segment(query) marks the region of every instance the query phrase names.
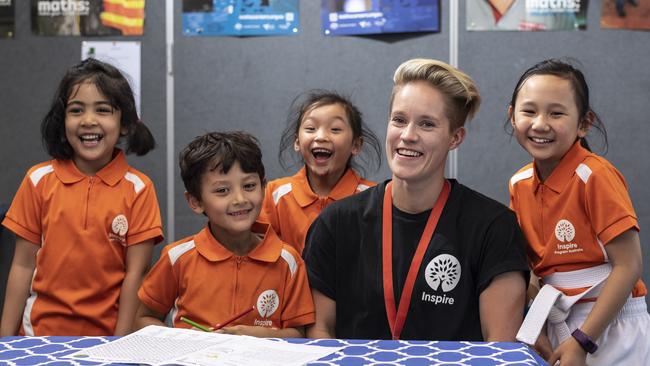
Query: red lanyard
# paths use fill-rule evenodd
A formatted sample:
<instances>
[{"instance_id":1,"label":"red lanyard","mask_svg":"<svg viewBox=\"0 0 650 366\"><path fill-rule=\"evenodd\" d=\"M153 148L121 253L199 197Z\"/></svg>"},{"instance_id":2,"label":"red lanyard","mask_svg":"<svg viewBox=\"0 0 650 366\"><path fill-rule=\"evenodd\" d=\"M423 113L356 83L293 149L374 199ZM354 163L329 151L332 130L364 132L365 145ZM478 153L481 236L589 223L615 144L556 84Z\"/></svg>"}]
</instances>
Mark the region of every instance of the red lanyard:
<instances>
[{"instance_id":1,"label":"red lanyard","mask_svg":"<svg viewBox=\"0 0 650 366\"><path fill-rule=\"evenodd\" d=\"M450 183L445 179L442 190L430 214L413 258L411 262L400 299L398 308L396 313L393 287L392 248L392 194L391 190L392 182L388 182L384 195L383 208L382 241L383 283L385 306L393 340L398 340L400 336L407 314L410 305L412 292L417 274L422 262L424 255L432 237L450 192Z\"/></svg>"}]
</instances>

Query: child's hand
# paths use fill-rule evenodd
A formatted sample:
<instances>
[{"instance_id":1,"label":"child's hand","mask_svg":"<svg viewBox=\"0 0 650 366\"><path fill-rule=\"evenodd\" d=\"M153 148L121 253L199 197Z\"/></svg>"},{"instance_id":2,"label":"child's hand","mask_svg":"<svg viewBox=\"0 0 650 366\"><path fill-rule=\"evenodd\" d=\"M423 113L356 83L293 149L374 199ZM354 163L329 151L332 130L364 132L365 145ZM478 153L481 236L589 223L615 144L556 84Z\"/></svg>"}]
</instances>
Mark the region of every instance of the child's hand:
<instances>
[{"instance_id":1,"label":"child's hand","mask_svg":"<svg viewBox=\"0 0 650 366\"><path fill-rule=\"evenodd\" d=\"M246 335L258 337L269 337L269 328L261 327L257 326L237 325L233 326L225 327L221 329L216 331L218 333L236 335Z\"/></svg>"},{"instance_id":2,"label":"child's hand","mask_svg":"<svg viewBox=\"0 0 650 366\"><path fill-rule=\"evenodd\" d=\"M535 350L543 359L548 360L552 356L553 352L552 346L548 337L544 331L539 336L534 346L533 347Z\"/></svg>"},{"instance_id":3,"label":"child's hand","mask_svg":"<svg viewBox=\"0 0 650 366\"><path fill-rule=\"evenodd\" d=\"M193 326L189 329L197 331L205 332L205 330L203 329L201 329ZM212 327L208 327L208 328L210 332L214 331L214 328Z\"/></svg>"},{"instance_id":4,"label":"child's hand","mask_svg":"<svg viewBox=\"0 0 650 366\"><path fill-rule=\"evenodd\" d=\"M237 325L235 326L225 327L221 329L216 331L218 333L236 335L245 335L257 337L283 337L283 334L279 333L287 329L280 330L277 328L270 328L258 326Z\"/></svg>"},{"instance_id":5,"label":"child's hand","mask_svg":"<svg viewBox=\"0 0 650 366\"><path fill-rule=\"evenodd\" d=\"M573 337L570 337L560 344L548 360L549 365L554 366L559 360L561 366L586 366L586 351L581 346Z\"/></svg>"}]
</instances>

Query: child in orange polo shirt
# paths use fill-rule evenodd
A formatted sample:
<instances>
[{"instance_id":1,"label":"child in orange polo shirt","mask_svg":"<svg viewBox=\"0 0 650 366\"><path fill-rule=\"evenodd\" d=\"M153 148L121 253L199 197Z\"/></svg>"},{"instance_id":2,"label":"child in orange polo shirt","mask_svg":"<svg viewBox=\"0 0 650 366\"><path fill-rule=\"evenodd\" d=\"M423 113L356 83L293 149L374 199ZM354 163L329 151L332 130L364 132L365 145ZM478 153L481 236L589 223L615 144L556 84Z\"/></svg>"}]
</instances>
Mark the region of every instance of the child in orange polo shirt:
<instances>
[{"instance_id":1,"label":"child in orange polo shirt","mask_svg":"<svg viewBox=\"0 0 650 366\"><path fill-rule=\"evenodd\" d=\"M255 308L221 331L231 334L243 334L264 337L304 337L304 326L314 322L314 309L303 260L293 248L280 240L268 224L256 223L261 207L264 194L265 175L261 152L256 139L243 132L221 133L216 132L197 137L181 152L179 157L181 174L186 190L185 195L190 207L195 213L207 216L209 224L200 232L165 247L159 260L145 279L138 293L141 302L136 321L137 329L151 324L162 325L166 314L170 313L173 327L190 327L179 319L184 317L207 326L215 326L248 309Z\"/></svg>"},{"instance_id":2,"label":"child in orange polo shirt","mask_svg":"<svg viewBox=\"0 0 650 366\"><path fill-rule=\"evenodd\" d=\"M42 140L53 160L30 167L2 224L16 234L16 247L8 281L1 326L1 335L123 335L130 332L138 302L136 293L151 259L153 244L162 240L161 217L154 187L147 176L129 166L122 151L115 147L119 140L126 138L126 152L142 155L153 149L155 142L149 130L138 118L133 92L124 76L114 66L92 59L87 59L69 69L61 81L50 110L41 123Z\"/></svg>"},{"instance_id":3,"label":"child in orange polo shirt","mask_svg":"<svg viewBox=\"0 0 650 366\"><path fill-rule=\"evenodd\" d=\"M589 91L582 72L567 63L556 60L546 60L527 70L519 80L512 97L508 113L517 140L533 158L533 162L518 171L510 180L511 205L528 240L528 257L533 270L542 285L517 336L518 340L534 345L547 317L547 335L543 331L536 348L554 365L557 360L563 365L642 365L650 361L650 320L645 303L646 287L641 280L642 264L638 222L622 174L606 160L590 151L585 137L592 126L604 132L601 122L589 105Z\"/></svg>"},{"instance_id":4,"label":"child in orange polo shirt","mask_svg":"<svg viewBox=\"0 0 650 366\"><path fill-rule=\"evenodd\" d=\"M334 92L319 90L315 90L294 101L290 115L280 143L280 162L285 167L284 153L292 146L302 159L304 165L295 175L274 180L267 185L260 221L269 222L280 238L288 243L302 253L308 228L322 210L331 203L361 191L376 184L360 177L352 158L362 152L362 145L370 146L374 155L364 161L369 162L373 160L378 168L381 163L381 146L375 135L365 126L360 111L346 98Z\"/></svg>"}]
</instances>

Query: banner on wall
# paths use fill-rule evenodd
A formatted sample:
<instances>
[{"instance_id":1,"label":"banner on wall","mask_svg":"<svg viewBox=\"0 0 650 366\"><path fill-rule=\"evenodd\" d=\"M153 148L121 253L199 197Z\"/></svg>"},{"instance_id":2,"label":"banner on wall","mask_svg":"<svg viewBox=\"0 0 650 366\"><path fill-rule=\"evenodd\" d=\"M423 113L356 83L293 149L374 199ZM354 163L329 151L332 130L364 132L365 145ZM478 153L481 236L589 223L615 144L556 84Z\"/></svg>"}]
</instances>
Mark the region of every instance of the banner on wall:
<instances>
[{"instance_id":1,"label":"banner on wall","mask_svg":"<svg viewBox=\"0 0 650 366\"><path fill-rule=\"evenodd\" d=\"M145 12L145 0L94 0L90 1L78 0L31 0L31 9L32 31L35 35L53 36L143 36Z\"/></svg>"},{"instance_id":2,"label":"banner on wall","mask_svg":"<svg viewBox=\"0 0 650 366\"><path fill-rule=\"evenodd\" d=\"M296 34L299 30L299 0L182 0L182 20L183 34L187 36L260 36Z\"/></svg>"},{"instance_id":3,"label":"banner on wall","mask_svg":"<svg viewBox=\"0 0 650 366\"><path fill-rule=\"evenodd\" d=\"M439 7L439 0L321 0L321 7L322 29L324 34L329 36L416 32L439 32Z\"/></svg>"},{"instance_id":4,"label":"banner on wall","mask_svg":"<svg viewBox=\"0 0 650 366\"><path fill-rule=\"evenodd\" d=\"M508 0L504 1L490 0L467 0L466 7L466 26L468 31L533 31L556 30L581 30L586 29L586 17L588 0Z\"/></svg>"},{"instance_id":5,"label":"banner on wall","mask_svg":"<svg viewBox=\"0 0 650 366\"><path fill-rule=\"evenodd\" d=\"M14 2L11 0L0 0L0 38L13 38L14 34L15 20Z\"/></svg>"},{"instance_id":6,"label":"banner on wall","mask_svg":"<svg viewBox=\"0 0 650 366\"><path fill-rule=\"evenodd\" d=\"M602 10L600 24L602 28L619 29L627 29L650 30L650 1L646 0L604 0L602 3Z\"/></svg>"}]
</instances>

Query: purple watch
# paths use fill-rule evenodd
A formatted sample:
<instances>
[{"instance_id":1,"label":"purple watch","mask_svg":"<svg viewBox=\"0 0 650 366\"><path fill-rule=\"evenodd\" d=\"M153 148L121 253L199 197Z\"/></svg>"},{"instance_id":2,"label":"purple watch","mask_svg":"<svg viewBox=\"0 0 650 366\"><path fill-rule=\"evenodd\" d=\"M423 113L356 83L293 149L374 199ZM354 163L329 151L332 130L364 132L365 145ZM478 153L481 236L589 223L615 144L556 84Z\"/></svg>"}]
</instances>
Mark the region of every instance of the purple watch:
<instances>
[{"instance_id":1,"label":"purple watch","mask_svg":"<svg viewBox=\"0 0 650 366\"><path fill-rule=\"evenodd\" d=\"M576 328L571 334L585 351L592 354L598 349L598 345L585 333L578 328Z\"/></svg>"}]
</instances>

